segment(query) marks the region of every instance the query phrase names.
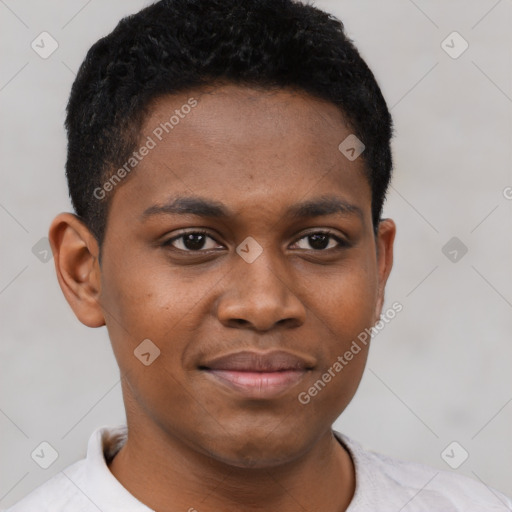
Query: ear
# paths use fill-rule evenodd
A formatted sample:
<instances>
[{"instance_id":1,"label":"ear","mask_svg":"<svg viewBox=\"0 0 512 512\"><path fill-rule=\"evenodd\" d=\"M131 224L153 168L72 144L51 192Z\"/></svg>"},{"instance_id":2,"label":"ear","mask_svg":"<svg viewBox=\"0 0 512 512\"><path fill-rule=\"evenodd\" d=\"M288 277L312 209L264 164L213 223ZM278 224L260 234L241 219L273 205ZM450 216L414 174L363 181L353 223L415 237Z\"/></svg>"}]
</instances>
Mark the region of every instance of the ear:
<instances>
[{"instance_id":1,"label":"ear","mask_svg":"<svg viewBox=\"0 0 512 512\"><path fill-rule=\"evenodd\" d=\"M77 216L69 213L61 213L52 222L49 233L49 238L53 253L57 277L63 293L78 319L85 325L91 327L99 327L105 325L104 317L99 301L101 286L99 258L99 246L93 234Z\"/></svg>"},{"instance_id":2,"label":"ear","mask_svg":"<svg viewBox=\"0 0 512 512\"><path fill-rule=\"evenodd\" d=\"M385 287L393 265L393 247L396 231L396 225L392 219L382 219L379 224L378 231L376 238L377 257L378 277L378 292L375 313L375 323L379 320L382 311L384 300Z\"/></svg>"}]
</instances>

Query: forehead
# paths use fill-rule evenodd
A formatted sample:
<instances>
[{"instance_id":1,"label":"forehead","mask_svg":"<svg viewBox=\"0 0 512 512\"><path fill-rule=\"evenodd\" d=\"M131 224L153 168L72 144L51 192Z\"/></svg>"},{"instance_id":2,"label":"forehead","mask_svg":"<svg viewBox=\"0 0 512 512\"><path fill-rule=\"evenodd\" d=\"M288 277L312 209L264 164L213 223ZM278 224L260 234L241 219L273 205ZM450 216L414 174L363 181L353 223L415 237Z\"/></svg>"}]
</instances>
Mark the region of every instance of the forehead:
<instances>
[{"instance_id":1,"label":"forehead","mask_svg":"<svg viewBox=\"0 0 512 512\"><path fill-rule=\"evenodd\" d=\"M192 196L208 198L229 205L233 211L250 210L252 205L261 211L319 196L334 195L370 214L371 192L364 174L364 162L362 158L351 161L339 151L339 146L352 132L339 109L331 103L317 99L303 92L281 89L272 91L231 85L226 85L208 90L199 90L158 98L151 106L141 131L138 148L150 147L140 159L127 180L115 191L111 209L128 208L134 213L143 214L148 208L168 203L170 196Z\"/></svg>"}]
</instances>

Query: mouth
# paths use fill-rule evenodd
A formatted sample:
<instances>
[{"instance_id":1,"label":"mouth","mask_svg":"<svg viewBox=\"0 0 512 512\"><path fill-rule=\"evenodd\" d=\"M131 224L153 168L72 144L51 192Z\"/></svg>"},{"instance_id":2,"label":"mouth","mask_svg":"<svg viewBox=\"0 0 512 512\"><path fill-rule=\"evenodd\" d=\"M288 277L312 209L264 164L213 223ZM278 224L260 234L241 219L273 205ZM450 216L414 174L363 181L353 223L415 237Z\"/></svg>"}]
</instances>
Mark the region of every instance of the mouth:
<instances>
[{"instance_id":1,"label":"mouth","mask_svg":"<svg viewBox=\"0 0 512 512\"><path fill-rule=\"evenodd\" d=\"M249 398L258 399L269 399L279 397L297 385L314 366L314 361L288 352L278 351L263 353L251 351L241 351L243 352L232 353L209 361L198 367L213 381Z\"/></svg>"}]
</instances>

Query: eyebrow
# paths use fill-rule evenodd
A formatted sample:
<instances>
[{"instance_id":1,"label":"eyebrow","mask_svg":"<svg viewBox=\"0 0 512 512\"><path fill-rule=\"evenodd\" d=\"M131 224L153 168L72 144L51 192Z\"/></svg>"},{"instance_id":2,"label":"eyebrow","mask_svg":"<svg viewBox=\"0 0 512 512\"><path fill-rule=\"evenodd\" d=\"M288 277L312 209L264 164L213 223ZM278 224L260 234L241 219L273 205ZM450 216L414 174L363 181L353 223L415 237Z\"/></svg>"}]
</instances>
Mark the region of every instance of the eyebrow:
<instances>
[{"instance_id":1,"label":"eyebrow","mask_svg":"<svg viewBox=\"0 0 512 512\"><path fill-rule=\"evenodd\" d=\"M193 215L206 218L217 218L226 219L234 217L235 213L220 202L196 196L181 196L173 198L165 204L152 206L146 209L142 215L142 220L144 221L151 217L159 215ZM304 218L312 218L336 214L343 216L358 216L364 223L364 216L362 210L357 206L349 203L335 196L323 196L316 199L306 201L290 206L285 213L285 218L296 220Z\"/></svg>"}]
</instances>

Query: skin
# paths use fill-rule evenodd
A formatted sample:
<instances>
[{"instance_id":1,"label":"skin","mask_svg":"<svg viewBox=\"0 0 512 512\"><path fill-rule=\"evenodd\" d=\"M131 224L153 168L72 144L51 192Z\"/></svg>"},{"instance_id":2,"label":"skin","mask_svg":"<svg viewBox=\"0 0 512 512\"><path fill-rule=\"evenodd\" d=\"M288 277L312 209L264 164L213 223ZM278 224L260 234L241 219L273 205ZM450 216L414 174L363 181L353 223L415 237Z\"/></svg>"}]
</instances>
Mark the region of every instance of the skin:
<instances>
[{"instance_id":1,"label":"skin","mask_svg":"<svg viewBox=\"0 0 512 512\"><path fill-rule=\"evenodd\" d=\"M371 217L371 190L363 173L364 159L348 160L337 147L351 132L337 106L292 90L269 91L226 84L214 88L159 98L151 108L141 133L141 142L193 96L199 103L144 159L112 195L100 265L98 244L86 226L70 213L59 214L51 225L50 236L60 286L79 320L92 328L106 325L120 370L130 438L109 466L112 473L135 497L158 512L195 509L200 512L227 511L310 510L345 511L355 490L354 466L346 449L333 436L331 426L351 400L359 384L368 354L366 347L305 406L297 400L298 393L308 390L365 329L376 323L382 311L385 285L392 267L395 224L391 219L381 220L375 237ZM297 384L272 399L248 398L207 377L198 367L206 359L242 349L284 349L308 359L314 365ZM234 216L219 218L163 213L144 216L146 209L166 204L178 194L222 202ZM292 219L284 214L290 205L331 195L360 209L361 215L350 213ZM160 356L146 367L133 353L143 339L150 339L161 350ZM235 250L250 235L264 251L249 264ZM203 243L186 244L184 239L168 240L199 228L209 232ZM329 237L320 249L306 235L328 231L348 243L346 247Z\"/></svg>"}]
</instances>

